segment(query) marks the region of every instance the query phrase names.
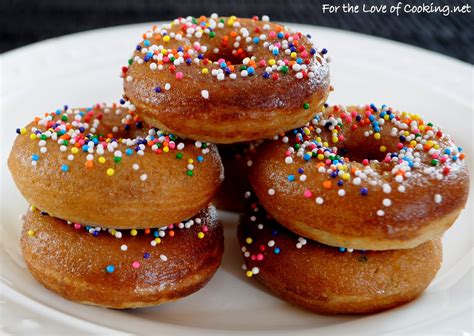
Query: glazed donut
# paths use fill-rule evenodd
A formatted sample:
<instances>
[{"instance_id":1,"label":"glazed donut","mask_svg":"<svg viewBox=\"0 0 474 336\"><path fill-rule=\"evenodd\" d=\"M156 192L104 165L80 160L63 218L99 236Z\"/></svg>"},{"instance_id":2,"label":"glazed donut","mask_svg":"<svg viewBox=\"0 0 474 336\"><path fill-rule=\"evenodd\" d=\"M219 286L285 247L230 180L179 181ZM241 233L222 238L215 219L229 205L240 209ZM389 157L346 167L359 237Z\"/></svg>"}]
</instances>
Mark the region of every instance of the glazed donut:
<instances>
[{"instance_id":1,"label":"glazed donut","mask_svg":"<svg viewBox=\"0 0 474 336\"><path fill-rule=\"evenodd\" d=\"M397 112L385 106L377 109L373 104L363 107L331 107L320 113L305 127L289 132L277 141L272 141L260 146L256 154L249 178L260 202L277 221L293 232L328 245L357 249L380 250L412 248L438 236L451 226L465 205L469 188L469 177L462 150L439 127L425 121L415 114Z\"/></svg>"},{"instance_id":2,"label":"glazed donut","mask_svg":"<svg viewBox=\"0 0 474 336\"><path fill-rule=\"evenodd\" d=\"M268 22L268 17L250 19L210 16L179 18L161 28L155 26L144 34L141 42L137 45L128 65L122 68L125 96L144 120L150 124L184 137L217 143L234 143L266 138L306 123L324 103L330 90L326 49L317 50L306 35L288 30L282 25Z\"/></svg>"},{"instance_id":3,"label":"glazed donut","mask_svg":"<svg viewBox=\"0 0 474 336\"><path fill-rule=\"evenodd\" d=\"M239 212L243 212L245 208L243 200L244 193L249 190L250 186L248 179L248 175L249 169L253 163L252 156L260 142L253 142L251 143L247 143L227 145L218 145L219 152L224 168L225 174L225 178L214 198L213 202L216 207L221 210Z\"/></svg>"},{"instance_id":4,"label":"glazed donut","mask_svg":"<svg viewBox=\"0 0 474 336\"><path fill-rule=\"evenodd\" d=\"M440 238L424 243L412 249L384 251L355 251L323 245L315 241L307 240L292 233L270 218L260 206L254 203L246 215L242 217L238 232L239 240L245 260L246 275L250 277L254 276L277 295L287 301L315 312L327 314L348 314L373 313L391 308L406 303L418 297L434 278L440 267L442 256L442 247Z\"/></svg>"},{"instance_id":5,"label":"glazed donut","mask_svg":"<svg viewBox=\"0 0 474 336\"><path fill-rule=\"evenodd\" d=\"M79 224L63 221L36 210L29 211L25 218L21 239L21 246L24 258L30 271L37 280L46 287L69 300L81 303L113 308L134 308L160 304L184 297L202 288L211 278L220 264L223 252L223 225L217 221L215 208L210 207L202 210L192 219L173 225L156 229L121 231L96 227L84 227Z\"/></svg>"},{"instance_id":6,"label":"glazed donut","mask_svg":"<svg viewBox=\"0 0 474 336\"><path fill-rule=\"evenodd\" d=\"M67 108L46 114L22 129L16 130L19 134L11 151L8 164L15 183L27 201L54 217L90 225L114 228L150 228L175 223L194 215L212 199L223 178L223 169L216 146L198 142L183 141L173 135L154 128L148 128L140 122L135 123L133 117L123 108L96 105L92 108L80 109Z\"/></svg>"}]
</instances>

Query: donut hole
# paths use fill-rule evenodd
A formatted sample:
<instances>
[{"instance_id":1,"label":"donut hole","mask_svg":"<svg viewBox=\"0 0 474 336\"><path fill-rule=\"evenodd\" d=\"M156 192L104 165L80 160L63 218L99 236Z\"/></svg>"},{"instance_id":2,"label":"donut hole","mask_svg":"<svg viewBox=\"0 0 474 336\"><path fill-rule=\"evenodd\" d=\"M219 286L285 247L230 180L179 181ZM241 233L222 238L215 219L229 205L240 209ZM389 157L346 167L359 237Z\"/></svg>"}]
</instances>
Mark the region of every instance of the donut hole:
<instances>
[{"instance_id":1,"label":"donut hole","mask_svg":"<svg viewBox=\"0 0 474 336\"><path fill-rule=\"evenodd\" d=\"M251 57L252 55L246 52L241 52L243 53L238 54L234 48L221 48L220 47L219 52L215 53L215 52L211 50L206 56L211 62L218 62L221 58L222 60L223 58L228 65L230 61L230 64L235 66L242 65L243 63L243 59L247 57Z\"/></svg>"},{"instance_id":2,"label":"donut hole","mask_svg":"<svg viewBox=\"0 0 474 336\"><path fill-rule=\"evenodd\" d=\"M369 142L369 143L354 145L351 143L345 143L338 147L338 153L343 156L347 158L351 161L362 163L366 159L370 161L375 160L379 161L379 162L383 161L387 153L380 151L380 144L375 145Z\"/></svg>"}]
</instances>

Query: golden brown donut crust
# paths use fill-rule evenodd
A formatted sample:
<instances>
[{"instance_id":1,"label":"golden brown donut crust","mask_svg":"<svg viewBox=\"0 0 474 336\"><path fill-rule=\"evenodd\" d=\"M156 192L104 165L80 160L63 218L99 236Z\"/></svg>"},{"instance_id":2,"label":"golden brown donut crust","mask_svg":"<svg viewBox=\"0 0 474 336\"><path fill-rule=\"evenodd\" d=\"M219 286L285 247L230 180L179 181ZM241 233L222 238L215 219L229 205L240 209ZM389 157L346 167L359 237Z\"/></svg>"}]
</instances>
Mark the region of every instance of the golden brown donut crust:
<instances>
[{"instance_id":1,"label":"golden brown donut crust","mask_svg":"<svg viewBox=\"0 0 474 336\"><path fill-rule=\"evenodd\" d=\"M303 240L266 216L263 209L258 210L258 205L253 205L257 207L243 216L238 231L239 241L244 253L247 270L277 295L287 301L315 312L326 314L352 314L373 313L395 307L415 299L432 281L440 267L442 258L442 245L440 239L429 241L411 249L384 251L365 251L341 252L338 248L325 245L309 240ZM250 220L250 216L256 216L255 221ZM256 259L259 254L264 257L260 260ZM245 240L252 238L251 245ZM275 255L275 249L279 249L279 253ZM260 230L258 224L264 225ZM297 243L303 246L298 248Z\"/></svg>"},{"instance_id":2,"label":"golden brown donut crust","mask_svg":"<svg viewBox=\"0 0 474 336\"><path fill-rule=\"evenodd\" d=\"M75 155L71 152L76 146L69 143L63 152L57 139L47 138L43 147L47 149L47 153L40 153L41 138L31 139L35 127L44 133L48 131L47 125L39 125L44 118L40 118L26 126L22 135L18 136L10 153L8 164L15 183L27 201L55 217L80 223L111 228L142 228L157 227L177 222L192 216L209 203L218 189L223 177L222 163L215 145L200 144L201 148L197 148L194 142L176 139L174 149L158 154L157 151L165 149L164 143L157 149L144 144L143 156L136 151L138 145L128 145L121 143L120 139L135 139L138 135L149 138L147 126L139 129L133 124L128 132L121 123L123 119L127 120L128 110L123 107L107 107L101 105L93 107L85 134L91 131L95 134L112 134L119 144L110 151L105 147L104 153L100 155L96 145L92 154L91 168L86 168L88 152L84 152L81 145ZM88 109L70 109L53 116L54 120L59 120L65 115L69 118L68 125L80 113L86 113ZM189 160L192 160L192 176L189 176ZM32 165L33 155L37 155L36 166ZM120 151L120 161L116 162L116 151ZM181 150L177 149L180 143L186 145ZM108 175L109 169L113 169L113 176ZM63 165L67 165L67 171L62 171ZM77 129L81 126L77 125L72 129ZM100 120L98 127L93 127ZM100 162L101 158L105 159L104 163Z\"/></svg>"},{"instance_id":3,"label":"golden brown donut crust","mask_svg":"<svg viewBox=\"0 0 474 336\"><path fill-rule=\"evenodd\" d=\"M325 56L321 51L310 54L303 60L308 60L307 71L312 76L299 79L295 78L297 71L290 65L286 74L275 68L267 79L262 77L271 59L293 61L302 56L298 50L295 58L284 54L283 47L275 57L267 48L263 47L263 43L280 44L289 37L298 36L298 48L304 46L308 54L313 46L305 35L294 33L282 38L270 38L270 32L280 31L284 34L289 33L286 28L278 24L250 19L237 18L231 22L240 22L240 27L227 26L230 18L223 17L215 20L225 20L224 28L215 28L216 37L210 38L208 34L203 34L202 38L188 37L182 31L187 23L174 20L172 26L166 27L167 34L182 32L183 39L179 41L172 38L167 42L163 42L164 34L156 27L144 34L143 40L139 43L131 59L131 65L123 68L124 86L125 95L136 108L136 110L148 123L184 137L217 143L234 143L267 138L284 131L297 127L307 122L326 100L330 90L328 65ZM193 46L196 41L203 47L208 47L203 60L198 60L197 55L202 52L197 51L190 57L193 61L189 66L185 63L174 66L161 60L144 60L147 55L143 50L153 53L152 48L162 47L166 50L176 50L180 47ZM232 54L234 40L240 36L241 40L239 47L245 49L250 46L254 50L245 56L256 56L255 75L243 77L241 73L242 59ZM230 79L228 74L220 81L211 71L221 69L216 62L221 57L235 66L236 79ZM245 42L241 28L247 28L251 38L264 34L268 35L267 40L256 45L252 42ZM223 47L221 43L226 35L229 39L229 47ZM163 69L150 70L151 63L162 65ZM202 90L208 91L208 98L203 98ZM264 60L266 65L258 65L259 60ZM184 77L178 80L176 76L178 72ZM216 48L220 49L216 55L212 51ZM166 83L170 85L169 91L165 89ZM208 22L210 18L198 18ZM231 33L237 33L236 37L231 37ZM202 68L209 73L202 74ZM272 75L277 75L278 79L273 79ZM213 61L206 64L206 59Z\"/></svg>"},{"instance_id":4,"label":"golden brown donut crust","mask_svg":"<svg viewBox=\"0 0 474 336\"><path fill-rule=\"evenodd\" d=\"M201 210L194 220L200 217L201 223L195 223L189 228L179 229L176 224L173 229L174 236L170 235L170 228L157 246L151 246L149 242L154 239L153 233L145 234L142 230L134 237L127 231L123 231L123 236L119 239L102 230L97 237L81 228L76 230L73 224L68 225L65 221L47 215L43 215L37 210L29 211L26 215L21 238L21 246L24 258L30 271L37 280L46 287L69 300L81 303L118 309L144 307L168 302L187 296L203 287L211 278L220 264L223 251L223 225L217 221L214 207ZM106 269L108 265L114 265L115 269L111 274ZM140 265L137 269L131 265L138 261ZM204 233L203 239L198 237L199 232ZM121 249L122 244L128 246L125 251ZM202 231L207 226L206 233Z\"/></svg>"},{"instance_id":5,"label":"golden brown donut crust","mask_svg":"<svg viewBox=\"0 0 474 336\"><path fill-rule=\"evenodd\" d=\"M363 136L369 127L358 124L356 131L350 129L355 122L340 121L341 114L355 112L362 116L368 107L337 107L337 111L330 107L307 126L297 132L305 135L300 139L308 143L318 138L325 143L309 161L298 155L298 149L291 156L291 163L285 162L289 148L295 148L296 138L288 132L287 137L261 145L255 155L249 178L259 200L269 213L281 224L301 235L328 245L359 249L381 250L411 248L440 235L453 224L466 203L469 187L469 176L461 150L454 154L456 146L449 137L438 128L431 126L441 134L428 140L436 143L441 151L450 150L452 154L440 154L438 161L446 157L446 162L432 166L432 157L426 150L415 150L420 156L419 166L408 169L400 182L396 169L404 168L396 162L385 162L383 158L388 153L397 153L398 136L391 136L392 128L403 127L386 121L380 131L381 139L376 141L371 133L369 137ZM344 162L348 180L338 173L334 178L329 171L333 164L326 164L327 157L323 156L323 160L318 159L317 154L325 149L334 154L334 147L341 153L344 149L348 158ZM341 125L337 135L344 135L344 140L332 142L332 131L325 128L331 117L335 124ZM361 160L364 155L379 157L380 162L370 161L365 167ZM383 145L388 149L380 155L379 149ZM289 181L290 174L294 177L294 181ZM302 174L307 179L300 181ZM301 174L297 169L304 169ZM367 195L363 196L364 188Z\"/></svg>"}]
</instances>

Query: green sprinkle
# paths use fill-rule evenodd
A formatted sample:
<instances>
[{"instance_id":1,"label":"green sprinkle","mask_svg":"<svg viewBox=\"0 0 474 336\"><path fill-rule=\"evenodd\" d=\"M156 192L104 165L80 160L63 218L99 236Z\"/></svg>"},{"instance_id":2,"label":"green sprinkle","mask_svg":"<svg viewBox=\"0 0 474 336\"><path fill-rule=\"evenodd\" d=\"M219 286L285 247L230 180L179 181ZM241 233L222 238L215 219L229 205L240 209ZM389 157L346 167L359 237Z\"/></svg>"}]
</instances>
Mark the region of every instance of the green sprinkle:
<instances>
[{"instance_id":1,"label":"green sprinkle","mask_svg":"<svg viewBox=\"0 0 474 336\"><path fill-rule=\"evenodd\" d=\"M209 35L211 37L209 38L214 38L215 36L215 32L213 31L211 31Z\"/></svg>"},{"instance_id":2,"label":"green sprinkle","mask_svg":"<svg viewBox=\"0 0 474 336\"><path fill-rule=\"evenodd\" d=\"M177 159L182 159L183 158L183 154L181 153L177 153L176 156Z\"/></svg>"},{"instance_id":3,"label":"green sprinkle","mask_svg":"<svg viewBox=\"0 0 474 336\"><path fill-rule=\"evenodd\" d=\"M309 109L309 103L304 103L303 106L304 109Z\"/></svg>"},{"instance_id":4,"label":"green sprinkle","mask_svg":"<svg viewBox=\"0 0 474 336\"><path fill-rule=\"evenodd\" d=\"M432 167L433 166L437 166L439 161L436 159L432 159L431 162Z\"/></svg>"},{"instance_id":5,"label":"green sprinkle","mask_svg":"<svg viewBox=\"0 0 474 336\"><path fill-rule=\"evenodd\" d=\"M286 66L282 66L280 70L281 70L281 72L286 74L288 71L288 66L284 65Z\"/></svg>"},{"instance_id":6,"label":"green sprinkle","mask_svg":"<svg viewBox=\"0 0 474 336\"><path fill-rule=\"evenodd\" d=\"M192 170L188 170L187 173L188 176L193 176L193 171Z\"/></svg>"},{"instance_id":7,"label":"green sprinkle","mask_svg":"<svg viewBox=\"0 0 474 336\"><path fill-rule=\"evenodd\" d=\"M120 157L114 157L114 162L119 163L121 162L122 158Z\"/></svg>"}]
</instances>

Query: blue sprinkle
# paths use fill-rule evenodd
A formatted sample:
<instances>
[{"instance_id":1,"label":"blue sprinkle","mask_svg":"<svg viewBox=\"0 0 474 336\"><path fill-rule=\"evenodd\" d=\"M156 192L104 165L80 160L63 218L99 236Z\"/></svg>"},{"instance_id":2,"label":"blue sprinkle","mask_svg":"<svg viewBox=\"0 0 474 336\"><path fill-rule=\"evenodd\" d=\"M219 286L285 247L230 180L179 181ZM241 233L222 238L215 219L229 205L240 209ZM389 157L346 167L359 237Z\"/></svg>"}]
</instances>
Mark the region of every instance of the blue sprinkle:
<instances>
[{"instance_id":1,"label":"blue sprinkle","mask_svg":"<svg viewBox=\"0 0 474 336\"><path fill-rule=\"evenodd\" d=\"M277 35L278 38L282 39L284 36L285 35L281 32L280 31Z\"/></svg>"},{"instance_id":2,"label":"blue sprinkle","mask_svg":"<svg viewBox=\"0 0 474 336\"><path fill-rule=\"evenodd\" d=\"M274 249L274 253L277 254L281 253L280 252L280 248L276 247Z\"/></svg>"},{"instance_id":3,"label":"blue sprinkle","mask_svg":"<svg viewBox=\"0 0 474 336\"><path fill-rule=\"evenodd\" d=\"M65 164L63 164L62 166L61 164L61 169L63 172L67 172L69 170L69 166Z\"/></svg>"},{"instance_id":4,"label":"blue sprinkle","mask_svg":"<svg viewBox=\"0 0 474 336\"><path fill-rule=\"evenodd\" d=\"M255 71L253 67L248 67L247 70L249 75L251 75L255 73Z\"/></svg>"},{"instance_id":5,"label":"blue sprinkle","mask_svg":"<svg viewBox=\"0 0 474 336\"><path fill-rule=\"evenodd\" d=\"M262 77L267 78L271 77L269 76L271 75L267 72L264 72L262 75Z\"/></svg>"},{"instance_id":6,"label":"blue sprinkle","mask_svg":"<svg viewBox=\"0 0 474 336\"><path fill-rule=\"evenodd\" d=\"M144 252L144 258L146 259L150 258L150 253L146 252L145 254Z\"/></svg>"},{"instance_id":7,"label":"blue sprinkle","mask_svg":"<svg viewBox=\"0 0 474 336\"><path fill-rule=\"evenodd\" d=\"M150 41L148 40L144 40L143 44L145 45L143 46L148 46L146 47L150 46Z\"/></svg>"},{"instance_id":8,"label":"blue sprinkle","mask_svg":"<svg viewBox=\"0 0 474 336\"><path fill-rule=\"evenodd\" d=\"M82 149L84 152L88 152L89 146L88 145L84 145L83 144Z\"/></svg>"},{"instance_id":9,"label":"blue sprinkle","mask_svg":"<svg viewBox=\"0 0 474 336\"><path fill-rule=\"evenodd\" d=\"M305 161L309 161L311 159L312 155L308 153L305 153L303 158L304 158Z\"/></svg>"},{"instance_id":10,"label":"blue sprinkle","mask_svg":"<svg viewBox=\"0 0 474 336\"><path fill-rule=\"evenodd\" d=\"M321 53L324 54L322 55L327 54L328 50L325 48L324 47L321 51Z\"/></svg>"},{"instance_id":11,"label":"blue sprinkle","mask_svg":"<svg viewBox=\"0 0 474 336\"><path fill-rule=\"evenodd\" d=\"M37 154L33 154L32 157L33 162L34 161L38 161L39 159L39 155Z\"/></svg>"},{"instance_id":12,"label":"blue sprinkle","mask_svg":"<svg viewBox=\"0 0 474 336\"><path fill-rule=\"evenodd\" d=\"M368 189L366 188L361 188L360 190L360 194L363 196L367 196L368 194Z\"/></svg>"},{"instance_id":13,"label":"blue sprinkle","mask_svg":"<svg viewBox=\"0 0 474 336\"><path fill-rule=\"evenodd\" d=\"M278 55L279 53L278 49L276 48L274 48L272 52L274 56L275 55Z\"/></svg>"},{"instance_id":14,"label":"blue sprinkle","mask_svg":"<svg viewBox=\"0 0 474 336\"><path fill-rule=\"evenodd\" d=\"M258 44L260 40L259 37L254 37L253 40L254 43L257 44Z\"/></svg>"},{"instance_id":15,"label":"blue sprinkle","mask_svg":"<svg viewBox=\"0 0 474 336\"><path fill-rule=\"evenodd\" d=\"M160 93L161 92L161 88L160 87L156 87L155 90L155 92Z\"/></svg>"},{"instance_id":16,"label":"blue sprinkle","mask_svg":"<svg viewBox=\"0 0 474 336\"><path fill-rule=\"evenodd\" d=\"M133 150L129 148L127 148L125 152L127 153L125 154L129 156L133 154Z\"/></svg>"},{"instance_id":17,"label":"blue sprinkle","mask_svg":"<svg viewBox=\"0 0 474 336\"><path fill-rule=\"evenodd\" d=\"M341 252L345 252L346 250L347 249L343 247L339 247L339 251Z\"/></svg>"},{"instance_id":18,"label":"blue sprinkle","mask_svg":"<svg viewBox=\"0 0 474 336\"><path fill-rule=\"evenodd\" d=\"M295 180L295 176L293 175L288 175L288 181L292 182L293 181Z\"/></svg>"},{"instance_id":19,"label":"blue sprinkle","mask_svg":"<svg viewBox=\"0 0 474 336\"><path fill-rule=\"evenodd\" d=\"M197 159L198 162L203 162L204 158L203 160L203 156L198 156Z\"/></svg>"},{"instance_id":20,"label":"blue sprinkle","mask_svg":"<svg viewBox=\"0 0 474 336\"><path fill-rule=\"evenodd\" d=\"M106 272L109 273L113 273L115 269L116 268L112 265L108 265L106 268Z\"/></svg>"}]
</instances>

